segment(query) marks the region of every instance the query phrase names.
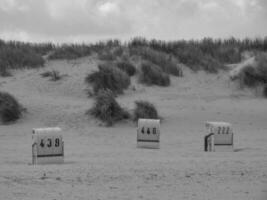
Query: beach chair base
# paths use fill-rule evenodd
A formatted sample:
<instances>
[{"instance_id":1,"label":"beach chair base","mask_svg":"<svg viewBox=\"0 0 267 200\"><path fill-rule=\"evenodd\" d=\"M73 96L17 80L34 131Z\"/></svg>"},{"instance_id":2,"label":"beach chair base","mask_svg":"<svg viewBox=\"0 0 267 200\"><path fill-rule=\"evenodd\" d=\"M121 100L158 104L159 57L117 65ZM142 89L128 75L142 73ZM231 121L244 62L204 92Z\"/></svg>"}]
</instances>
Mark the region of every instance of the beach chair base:
<instances>
[{"instance_id":1,"label":"beach chair base","mask_svg":"<svg viewBox=\"0 0 267 200\"><path fill-rule=\"evenodd\" d=\"M63 164L64 162L64 157L62 156L57 156L53 157L37 157L33 158L33 165L37 165L50 164Z\"/></svg>"},{"instance_id":2,"label":"beach chair base","mask_svg":"<svg viewBox=\"0 0 267 200\"><path fill-rule=\"evenodd\" d=\"M160 147L160 146L159 142L152 142L138 141L137 143L137 147L140 148L144 148L155 149L159 149Z\"/></svg>"},{"instance_id":3,"label":"beach chair base","mask_svg":"<svg viewBox=\"0 0 267 200\"><path fill-rule=\"evenodd\" d=\"M233 145L214 145L214 151L217 152L233 152L234 150Z\"/></svg>"}]
</instances>

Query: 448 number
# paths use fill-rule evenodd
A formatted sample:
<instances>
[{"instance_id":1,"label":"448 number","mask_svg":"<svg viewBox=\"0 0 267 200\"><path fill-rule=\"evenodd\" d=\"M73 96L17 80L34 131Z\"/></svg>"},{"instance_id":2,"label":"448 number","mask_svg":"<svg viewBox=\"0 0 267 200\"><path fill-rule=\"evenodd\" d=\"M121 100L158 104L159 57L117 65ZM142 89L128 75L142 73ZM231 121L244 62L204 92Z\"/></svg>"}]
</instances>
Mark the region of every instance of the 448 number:
<instances>
[{"instance_id":1,"label":"448 number","mask_svg":"<svg viewBox=\"0 0 267 200\"><path fill-rule=\"evenodd\" d=\"M156 134L157 132L156 128L152 128L152 134ZM151 133L150 128L147 128L146 133L149 135ZM145 134L145 129L146 128L142 127L141 132L143 134Z\"/></svg>"}]
</instances>

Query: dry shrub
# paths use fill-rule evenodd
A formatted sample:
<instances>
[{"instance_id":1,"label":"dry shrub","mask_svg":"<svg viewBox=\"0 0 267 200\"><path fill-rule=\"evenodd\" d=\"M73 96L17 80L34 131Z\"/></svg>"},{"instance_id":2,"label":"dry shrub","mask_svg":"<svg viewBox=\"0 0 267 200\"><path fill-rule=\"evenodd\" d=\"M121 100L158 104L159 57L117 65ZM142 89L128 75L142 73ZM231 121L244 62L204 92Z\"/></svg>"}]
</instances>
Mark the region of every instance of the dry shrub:
<instances>
[{"instance_id":1,"label":"dry shrub","mask_svg":"<svg viewBox=\"0 0 267 200\"><path fill-rule=\"evenodd\" d=\"M122 46L118 46L112 49L112 53L114 57L121 57L123 55L124 51L123 47Z\"/></svg>"},{"instance_id":2,"label":"dry shrub","mask_svg":"<svg viewBox=\"0 0 267 200\"><path fill-rule=\"evenodd\" d=\"M100 120L105 123L106 123L107 126L111 126L116 122L124 119L128 119L130 115L127 111L120 107L120 105L118 104L112 91L108 90L103 90L99 91L95 99L95 103L93 107L89 110L88 109L87 114L89 114Z\"/></svg>"},{"instance_id":3,"label":"dry shrub","mask_svg":"<svg viewBox=\"0 0 267 200\"><path fill-rule=\"evenodd\" d=\"M124 89L128 88L130 84L130 79L128 75L127 74L116 67L109 63L107 63L98 66L99 70L94 72L90 74L86 77L85 81L88 85L92 85L94 93L96 94L101 90L110 90L116 94L122 94Z\"/></svg>"},{"instance_id":4,"label":"dry shrub","mask_svg":"<svg viewBox=\"0 0 267 200\"><path fill-rule=\"evenodd\" d=\"M4 92L0 92L0 119L2 123L6 123L15 121L21 117L22 112L23 108L22 107L14 97L8 93Z\"/></svg>"},{"instance_id":5,"label":"dry shrub","mask_svg":"<svg viewBox=\"0 0 267 200\"><path fill-rule=\"evenodd\" d=\"M104 49L106 50L101 50L103 51L99 52L98 57L100 60L109 61L111 61L116 60L116 56L110 51L112 50Z\"/></svg>"},{"instance_id":6,"label":"dry shrub","mask_svg":"<svg viewBox=\"0 0 267 200\"><path fill-rule=\"evenodd\" d=\"M130 76L132 76L136 73L136 69L135 66L128 61L120 61L122 62L118 62L116 65L118 68L125 72Z\"/></svg>"},{"instance_id":7,"label":"dry shrub","mask_svg":"<svg viewBox=\"0 0 267 200\"><path fill-rule=\"evenodd\" d=\"M256 56L257 70L258 75L260 80L258 80L265 84L266 82L267 84L267 53L261 53Z\"/></svg>"},{"instance_id":8,"label":"dry shrub","mask_svg":"<svg viewBox=\"0 0 267 200\"><path fill-rule=\"evenodd\" d=\"M201 64L203 70L209 73L218 73L219 70L224 70L227 68L219 62L219 61L208 55L204 55L206 56L203 56L202 60L200 60L200 64Z\"/></svg>"},{"instance_id":9,"label":"dry shrub","mask_svg":"<svg viewBox=\"0 0 267 200\"><path fill-rule=\"evenodd\" d=\"M251 87L252 88L258 85L266 85L267 83L267 54L261 53L256 56L256 66L248 65L243 68L239 77L239 80L243 86Z\"/></svg>"},{"instance_id":10,"label":"dry shrub","mask_svg":"<svg viewBox=\"0 0 267 200\"><path fill-rule=\"evenodd\" d=\"M0 59L6 61L4 62L8 63L8 68L12 69L29 68L37 68L43 66L45 62L41 55L40 55L37 53L35 51L32 47L22 46L5 45L5 46L0 47Z\"/></svg>"},{"instance_id":11,"label":"dry shrub","mask_svg":"<svg viewBox=\"0 0 267 200\"><path fill-rule=\"evenodd\" d=\"M53 71L47 71L43 73L41 73L41 76L45 78L46 77L50 77L50 80L53 81L57 81L63 78L63 76L66 76L64 75L60 75L59 71L55 70L51 70Z\"/></svg>"},{"instance_id":12,"label":"dry shrub","mask_svg":"<svg viewBox=\"0 0 267 200\"><path fill-rule=\"evenodd\" d=\"M139 79L140 82L149 85L154 85L165 86L169 86L170 84L170 79L169 75L163 72L158 66L153 64L149 62L143 62L141 66L141 73Z\"/></svg>"},{"instance_id":13,"label":"dry shrub","mask_svg":"<svg viewBox=\"0 0 267 200\"><path fill-rule=\"evenodd\" d=\"M265 85L263 89L263 95L266 99L267 97L267 85Z\"/></svg>"},{"instance_id":14,"label":"dry shrub","mask_svg":"<svg viewBox=\"0 0 267 200\"><path fill-rule=\"evenodd\" d=\"M258 78L256 77L258 77L256 69L252 66L250 65L248 65L244 67L241 72L240 77L240 82L242 86L253 87L255 87L259 82L258 83Z\"/></svg>"},{"instance_id":15,"label":"dry shrub","mask_svg":"<svg viewBox=\"0 0 267 200\"><path fill-rule=\"evenodd\" d=\"M53 59L65 59L69 60L72 59L76 59L82 57L91 55L91 50L90 46L82 44L63 44L62 46L56 47L52 53L50 54L48 58L52 60Z\"/></svg>"},{"instance_id":16,"label":"dry shrub","mask_svg":"<svg viewBox=\"0 0 267 200\"><path fill-rule=\"evenodd\" d=\"M171 74L175 76L182 76L182 71L181 66L180 68L178 64L179 62L172 55L159 51L154 50L150 48L132 48L131 50L130 48L131 54L138 55L142 56L142 58L149 61L154 64L159 66L163 72L168 73L166 74Z\"/></svg>"},{"instance_id":17,"label":"dry shrub","mask_svg":"<svg viewBox=\"0 0 267 200\"><path fill-rule=\"evenodd\" d=\"M158 113L155 107L152 103L145 101L135 101L136 106L134 110L134 114L133 118L135 122L136 121L140 118L151 119L157 119L159 118Z\"/></svg>"},{"instance_id":18,"label":"dry shrub","mask_svg":"<svg viewBox=\"0 0 267 200\"><path fill-rule=\"evenodd\" d=\"M6 77L11 76L11 74L7 66L7 63L5 62L1 59L0 60L0 76L2 77Z\"/></svg>"}]
</instances>

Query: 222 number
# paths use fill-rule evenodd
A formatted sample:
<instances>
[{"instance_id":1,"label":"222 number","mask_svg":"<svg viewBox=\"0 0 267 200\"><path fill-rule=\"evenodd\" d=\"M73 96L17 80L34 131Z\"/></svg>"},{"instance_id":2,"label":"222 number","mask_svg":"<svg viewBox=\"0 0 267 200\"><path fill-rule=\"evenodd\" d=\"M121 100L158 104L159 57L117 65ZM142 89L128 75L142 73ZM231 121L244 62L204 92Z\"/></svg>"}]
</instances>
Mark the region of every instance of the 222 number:
<instances>
[{"instance_id":1,"label":"222 number","mask_svg":"<svg viewBox=\"0 0 267 200\"><path fill-rule=\"evenodd\" d=\"M219 133L224 134L228 134L229 132L229 127L218 127L218 134L221 134ZM222 129L222 133L221 131Z\"/></svg>"}]
</instances>

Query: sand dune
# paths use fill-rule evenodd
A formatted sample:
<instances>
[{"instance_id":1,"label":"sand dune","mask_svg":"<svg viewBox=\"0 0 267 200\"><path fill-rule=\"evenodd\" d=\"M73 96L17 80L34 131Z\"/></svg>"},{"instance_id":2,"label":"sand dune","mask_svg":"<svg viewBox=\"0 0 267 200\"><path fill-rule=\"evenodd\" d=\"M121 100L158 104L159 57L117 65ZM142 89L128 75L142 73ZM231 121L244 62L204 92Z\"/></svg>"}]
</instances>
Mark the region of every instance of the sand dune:
<instances>
[{"instance_id":1,"label":"sand dune","mask_svg":"<svg viewBox=\"0 0 267 200\"><path fill-rule=\"evenodd\" d=\"M203 72L193 73L188 68L184 68L184 77L180 78L172 77L171 87L163 88L154 86L148 87L138 84L136 80L132 77L132 84L137 90L130 89L117 99L123 106L132 109L136 100L148 100L155 104L160 114L164 119L161 125L161 146L160 150L136 149L136 125L132 122L122 122L111 128L100 126L96 120L84 115L85 111L92 106L93 100L86 96L84 78L91 71L96 69L98 63L94 57L88 57L72 61L48 61L45 68L32 70L14 71L14 77L1 78L0 89L12 93L27 109L24 118L12 125L0 125L0 199L140 199L195 199L200 200L214 199L218 200L233 199L237 200L254 199L267 200L267 101L254 95L248 91L238 89L233 83L229 83L229 77L228 72L221 72L215 75ZM31 131L33 127L60 126L64 130L65 152L65 165L56 165L31 166ZM227 152L209 153L203 152L203 138L206 133L204 123L209 120L227 121L233 123L235 152L231 153ZM40 76L40 73L54 68L66 76L58 82L52 82Z\"/></svg>"}]
</instances>

